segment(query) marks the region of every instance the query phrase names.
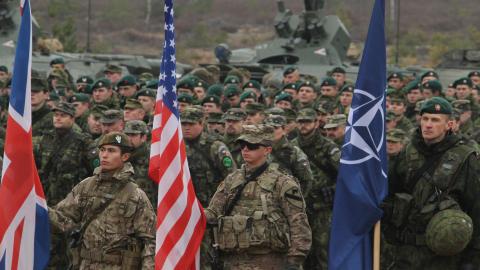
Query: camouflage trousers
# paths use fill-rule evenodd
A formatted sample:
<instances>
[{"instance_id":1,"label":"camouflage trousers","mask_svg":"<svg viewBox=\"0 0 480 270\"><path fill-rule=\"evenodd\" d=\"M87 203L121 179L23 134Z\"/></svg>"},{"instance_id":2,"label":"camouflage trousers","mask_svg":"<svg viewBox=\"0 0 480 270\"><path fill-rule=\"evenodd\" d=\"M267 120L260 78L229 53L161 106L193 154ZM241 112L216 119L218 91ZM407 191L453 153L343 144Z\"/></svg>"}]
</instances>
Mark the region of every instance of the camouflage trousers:
<instances>
[{"instance_id":1,"label":"camouflage trousers","mask_svg":"<svg viewBox=\"0 0 480 270\"><path fill-rule=\"evenodd\" d=\"M284 269L286 265L287 259L286 254L274 253L255 255L242 253L240 254L227 254L222 256L223 262L223 270L275 270Z\"/></svg>"},{"instance_id":2,"label":"camouflage trousers","mask_svg":"<svg viewBox=\"0 0 480 270\"><path fill-rule=\"evenodd\" d=\"M312 245L311 250L305 261L304 265L304 269L321 270L328 270L328 250L332 213L331 208L325 208L321 207L323 208L317 210L313 213L309 214L309 221L311 226L312 232Z\"/></svg>"}]
</instances>

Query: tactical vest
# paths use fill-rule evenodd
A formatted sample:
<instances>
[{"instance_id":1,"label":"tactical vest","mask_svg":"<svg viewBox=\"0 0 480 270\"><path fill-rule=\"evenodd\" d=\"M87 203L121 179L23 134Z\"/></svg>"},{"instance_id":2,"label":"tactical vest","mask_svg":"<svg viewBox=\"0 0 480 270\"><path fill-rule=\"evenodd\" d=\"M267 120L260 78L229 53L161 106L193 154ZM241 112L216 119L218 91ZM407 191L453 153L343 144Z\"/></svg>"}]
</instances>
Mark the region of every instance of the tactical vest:
<instances>
[{"instance_id":1,"label":"tactical vest","mask_svg":"<svg viewBox=\"0 0 480 270\"><path fill-rule=\"evenodd\" d=\"M288 222L280 206L280 202L281 198L278 198L279 191L275 190L275 186L281 174L269 168L254 181L248 183L245 187L240 198L228 216L220 216L218 226L218 235L217 240L220 250L227 252L246 252L250 254L266 254L273 251L280 252L286 252L290 246L290 238ZM225 181L225 190L227 194L227 200L234 197L238 187L246 180L242 171L238 170L235 174L230 176L233 181Z\"/></svg>"}]
</instances>

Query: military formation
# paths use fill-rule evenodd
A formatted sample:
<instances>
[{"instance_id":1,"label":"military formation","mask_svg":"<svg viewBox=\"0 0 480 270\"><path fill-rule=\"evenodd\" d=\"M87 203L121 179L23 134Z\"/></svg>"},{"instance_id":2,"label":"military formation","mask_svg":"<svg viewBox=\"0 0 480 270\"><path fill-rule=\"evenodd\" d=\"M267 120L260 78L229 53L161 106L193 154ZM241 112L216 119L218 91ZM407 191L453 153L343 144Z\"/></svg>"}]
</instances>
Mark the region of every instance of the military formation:
<instances>
[{"instance_id":1,"label":"military formation","mask_svg":"<svg viewBox=\"0 0 480 270\"><path fill-rule=\"evenodd\" d=\"M213 65L194 69L177 80L178 107L191 177L198 199L205 209L208 225L201 248L201 269L327 269L329 236L336 182L345 130L354 92L354 84L342 67L337 67L325 74L316 74L321 80L300 73L295 66L285 67L281 78L267 73L261 81L253 80L248 70L234 68L225 76L220 76L220 69ZM158 81L148 72L136 77L125 73L126 69L110 63L96 79L85 75L74 79L61 57L51 60L49 74L31 71L32 131L35 161L50 209L52 232L50 269L154 269L157 186L148 176L151 133ZM386 95L386 137L388 158L389 194L382 205L384 212L382 231L382 269L479 269L480 265L480 165L478 159L480 136L480 72L474 71L444 87L436 71L430 70L415 77L396 72L389 74ZM0 66L0 146L2 150L11 83L8 67Z\"/></svg>"}]
</instances>

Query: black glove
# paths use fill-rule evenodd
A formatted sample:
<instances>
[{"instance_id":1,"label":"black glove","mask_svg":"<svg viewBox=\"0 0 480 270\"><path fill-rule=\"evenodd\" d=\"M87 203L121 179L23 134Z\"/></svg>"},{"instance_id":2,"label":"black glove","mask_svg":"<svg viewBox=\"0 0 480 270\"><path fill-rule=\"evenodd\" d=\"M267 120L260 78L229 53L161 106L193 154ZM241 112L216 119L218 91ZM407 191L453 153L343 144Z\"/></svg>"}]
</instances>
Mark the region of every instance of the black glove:
<instances>
[{"instance_id":1,"label":"black glove","mask_svg":"<svg viewBox=\"0 0 480 270\"><path fill-rule=\"evenodd\" d=\"M332 204L334 200L335 191L335 187L333 186L329 186L321 188L322 198L323 202L327 204Z\"/></svg>"}]
</instances>

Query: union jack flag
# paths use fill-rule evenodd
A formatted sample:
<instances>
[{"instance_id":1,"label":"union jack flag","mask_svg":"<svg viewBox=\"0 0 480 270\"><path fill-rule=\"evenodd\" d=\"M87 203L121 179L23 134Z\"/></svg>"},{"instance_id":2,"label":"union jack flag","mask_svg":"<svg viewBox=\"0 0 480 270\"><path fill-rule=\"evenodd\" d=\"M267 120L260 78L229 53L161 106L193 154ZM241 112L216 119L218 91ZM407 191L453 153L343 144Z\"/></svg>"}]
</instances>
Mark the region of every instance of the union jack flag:
<instances>
[{"instance_id":1,"label":"union jack flag","mask_svg":"<svg viewBox=\"0 0 480 270\"><path fill-rule=\"evenodd\" d=\"M29 270L34 269L45 269L49 259L49 225L46 201L34 161L32 144L31 113L31 72L32 34L31 13L29 0L22 0L21 5L21 12L22 16L16 51L8 116L3 167L0 190L0 270L15 269Z\"/></svg>"},{"instance_id":2,"label":"union jack flag","mask_svg":"<svg viewBox=\"0 0 480 270\"><path fill-rule=\"evenodd\" d=\"M149 173L151 178L158 183L158 195L156 241L155 269L199 269L199 247L202 240L206 224L202 206L196 197L189 170L179 116L176 89L176 67L174 26L173 17L174 13L172 0L166 0L164 8L165 20L165 38L159 80L152 134L152 141L150 157Z\"/></svg>"}]
</instances>

